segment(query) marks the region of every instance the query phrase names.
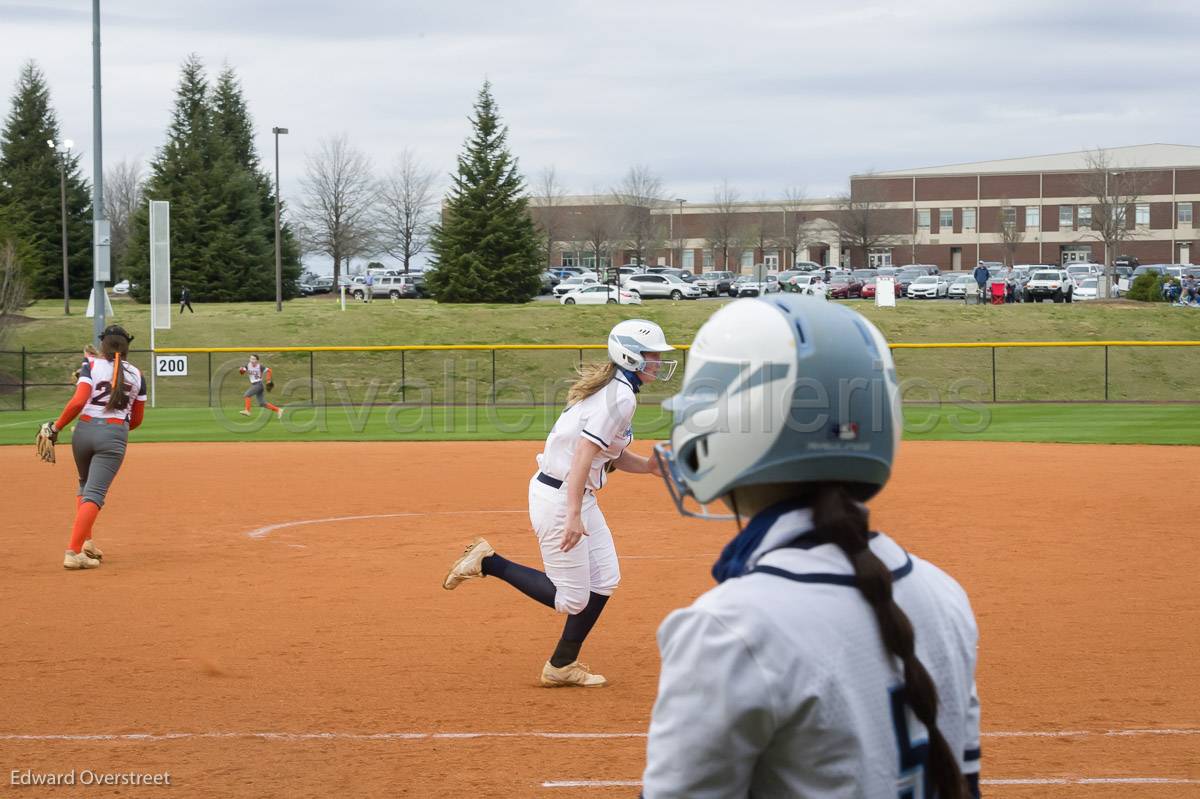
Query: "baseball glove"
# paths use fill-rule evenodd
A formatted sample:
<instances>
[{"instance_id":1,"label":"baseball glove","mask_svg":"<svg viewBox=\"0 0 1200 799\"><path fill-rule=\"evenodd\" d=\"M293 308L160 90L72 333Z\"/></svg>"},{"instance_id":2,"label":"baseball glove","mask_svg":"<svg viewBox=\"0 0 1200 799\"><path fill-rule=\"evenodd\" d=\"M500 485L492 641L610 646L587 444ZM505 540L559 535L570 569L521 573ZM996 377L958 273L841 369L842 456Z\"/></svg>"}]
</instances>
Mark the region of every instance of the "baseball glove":
<instances>
[{"instance_id":1,"label":"baseball glove","mask_svg":"<svg viewBox=\"0 0 1200 799\"><path fill-rule=\"evenodd\" d=\"M268 392L272 391L275 385L273 380L266 380L265 387Z\"/></svg>"},{"instance_id":2,"label":"baseball glove","mask_svg":"<svg viewBox=\"0 0 1200 799\"><path fill-rule=\"evenodd\" d=\"M49 463L55 463L55 453L54 446L57 439L58 431L52 422L45 422L40 428L36 437L36 444L38 457L43 461Z\"/></svg>"}]
</instances>

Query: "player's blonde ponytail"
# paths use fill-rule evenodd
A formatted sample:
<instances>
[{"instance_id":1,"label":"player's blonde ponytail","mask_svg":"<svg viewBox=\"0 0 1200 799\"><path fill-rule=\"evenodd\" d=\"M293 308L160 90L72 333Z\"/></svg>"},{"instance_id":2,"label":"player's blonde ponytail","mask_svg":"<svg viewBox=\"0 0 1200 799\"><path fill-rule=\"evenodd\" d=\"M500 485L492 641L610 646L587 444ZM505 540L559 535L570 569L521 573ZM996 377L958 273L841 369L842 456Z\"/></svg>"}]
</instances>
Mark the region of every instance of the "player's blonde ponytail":
<instances>
[{"instance_id":1,"label":"player's blonde ponytail","mask_svg":"<svg viewBox=\"0 0 1200 799\"><path fill-rule=\"evenodd\" d=\"M568 406L585 399L603 388L615 376L617 367L612 361L589 363L576 368L578 378L568 391L567 398Z\"/></svg>"},{"instance_id":2,"label":"player's blonde ponytail","mask_svg":"<svg viewBox=\"0 0 1200 799\"><path fill-rule=\"evenodd\" d=\"M128 354L129 341L122 336L111 334L104 337L101 341L101 350L105 358L113 361L113 376L111 382L111 393L105 407L105 411L109 412L124 410L128 407L128 396L129 386L125 383L122 365L122 357Z\"/></svg>"},{"instance_id":3,"label":"player's blonde ponytail","mask_svg":"<svg viewBox=\"0 0 1200 799\"><path fill-rule=\"evenodd\" d=\"M929 737L928 777L939 799L964 799L970 794L955 756L937 724L938 695L934 681L915 653L915 637L912 623L893 598L893 577L888 568L869 548L868 516L865 510L856 503L845 485L840 483L821 483L816 485L812 507L814 527L830 535L834 543L840 547L853 565L857 587L873 609L886 649L903 662L904 700L927 729Z\"/></svg>"}]
</instances>

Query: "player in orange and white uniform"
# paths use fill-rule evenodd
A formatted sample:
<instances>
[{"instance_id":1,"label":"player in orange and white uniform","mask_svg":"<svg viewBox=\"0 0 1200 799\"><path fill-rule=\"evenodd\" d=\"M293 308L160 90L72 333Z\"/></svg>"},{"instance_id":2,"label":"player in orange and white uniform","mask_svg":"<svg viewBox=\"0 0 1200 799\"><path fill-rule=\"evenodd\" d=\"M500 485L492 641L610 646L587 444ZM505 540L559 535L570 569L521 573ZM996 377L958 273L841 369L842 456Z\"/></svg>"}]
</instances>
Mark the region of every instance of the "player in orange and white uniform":
<instances>
[{"instance_id":1,"label":"player in orange and white uniform","mask_svg":"<svg viewBox=\"0 0 1200 799\"><path fill-rule=\"evenodd\" d=\"M92 528L110 487L124 459L129 431L141 425L147 395L145 379L140 370L126 359L132 337L122 328L113 324L101 333L99 356L86 358L81 365L75 393L51 428L55 435L79 416L72 437L72 449L79 477L76 516L63 564L65 568L73 570L95 568L101 565L103 554L92 540Z\"/></svg>"},{"instance_id":2,"label":"player in orange and white uniform","mask_svg":"<svg viewBox=\"0 0 1200 799\"><path fill-rule=\"evenodd\" d=\"M250 386L244 394L245 408L238 413L245 416L250 416L251 398L256 399L260 407L265 407L276 414L277 418L282 418L283 409L265 400L264 389L273 389L272 370L261 362L257 354L252 354L247 364L239 369L239 374L248 375Z\"/></svg>"}]
</instances>

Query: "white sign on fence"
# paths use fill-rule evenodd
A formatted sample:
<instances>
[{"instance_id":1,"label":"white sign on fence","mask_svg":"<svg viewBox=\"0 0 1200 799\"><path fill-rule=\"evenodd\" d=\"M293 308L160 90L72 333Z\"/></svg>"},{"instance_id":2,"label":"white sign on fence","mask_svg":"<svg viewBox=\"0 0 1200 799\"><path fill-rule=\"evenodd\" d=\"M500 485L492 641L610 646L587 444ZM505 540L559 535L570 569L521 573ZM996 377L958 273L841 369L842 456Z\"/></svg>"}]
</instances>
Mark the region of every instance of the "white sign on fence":
<instances>
[{"instance_id":1,"label":"white sign on fence","mask_svg":"<svg viewBox=\"0 0 1200 799\"><path fill-rule=\"evenodd\" d=\"M156 373L157 376L187 376L188 372L188 356L176 354L174 355L156 355L155 359Z\"/></svg>"},{"instance_id":2,"label":"white sign on fence","mask_svg":"<svg viewBox=\"0 0 1200 799\"><path fill-rule=\"evenodd\" d=\"M889 276L881 276L876 279L876 303L877 307L895 307L896 303L895 290L895 281L893 277Z\"/></svg>"}]
</instances>

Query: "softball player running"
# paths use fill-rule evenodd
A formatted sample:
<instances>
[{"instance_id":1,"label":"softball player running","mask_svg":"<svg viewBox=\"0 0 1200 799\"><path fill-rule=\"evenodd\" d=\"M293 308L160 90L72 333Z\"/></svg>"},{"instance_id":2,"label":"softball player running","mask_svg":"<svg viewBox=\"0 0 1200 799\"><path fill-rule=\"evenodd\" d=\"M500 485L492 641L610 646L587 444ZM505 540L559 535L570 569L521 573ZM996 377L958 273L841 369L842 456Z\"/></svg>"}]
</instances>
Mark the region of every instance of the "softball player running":
<instances>
[{"instance_id":1,"label":"softball player running","mask_svg":"<svg viewBox=\"0 0 1200 799\"><path fill-rule=\"evenodd\" d=\"M79 370L76 392L56 421L43 424L38 436L39 454L46 460L54 462L53 446L59 432L78 416L71 443L79 478L76 516L63 564L69 570L88 569L100 567L103 554L92 540L93 525L125 456L129 432L141 424L147 395L145 381L141 371L126 360L132 337L121 327L114 325L105 329L101 335L99 356L85 358Z\"/></svg>"},{"instance_id":2,"label":"softball player running","mask_svg":"<svg viewBox=\"0 0 1200 799\"><path fill-rule=\"evenodd\" d=\"M283 409L269 402L265 398L264 389L268 391L273 389L272 370L261 363L257 354L252 354L247 364L239 369L239 374L248 375L250 386L244 394L244 409L238 413L245 416L250 416L251 398L255 399L260 407L265 407L276 414L277 418L282 419Z\"/></svg>"},{"instance_id":3,"label":"softball player running","mask_svg":"<svg viewBox=\"0 0 1200 799\"><path fill-rule=\"evenodd\" d=\"M949 575L869 527L867 503L889 480L902 426L895 369L887 344L875 326L846 306L790 295L737 301L714 314L695 336L681 392L666 403L675 416L670 442L655 448L669 489L681 513L712 517L694 504L722 500L740 527L711 570L718 585L662 622L657 636L663 663L648 738L644 788L646 799L745 796L920 798L978 796L980 710L974 683L978 631L966 593Z\"/></svg>"},{"instance_id":4,"label":"softball player running","mask_svg":"<svg viewBox=\"0 0 1200 799\"><path fill-rule=\"evenodd\" d=\"M544 572L506 560L482 538L476 539L451 568L442 585L449 591L468 579L496 576L540 603L568 615L561 638L541 673L542 686L602 687L607 681L577 660L581 647L621 579L612 535L594 495L604 485L606 473L613 468L629 472L659 474L657 461L628 452L639 390L644 382L670 379L677 362L662 360L661 354L671 350L660 327L651 321L626 320L613 327L608 340L609 362L585 367L568 394L568 405L554 425L537 460L538 470L530 480L528 496L530 519L542 553Z\"/></svg>"}]
</instances>

